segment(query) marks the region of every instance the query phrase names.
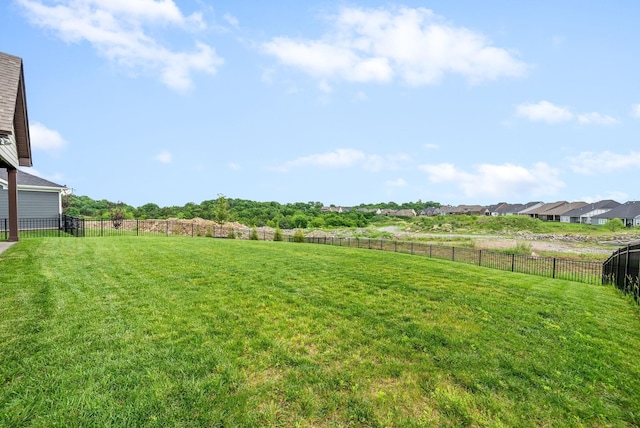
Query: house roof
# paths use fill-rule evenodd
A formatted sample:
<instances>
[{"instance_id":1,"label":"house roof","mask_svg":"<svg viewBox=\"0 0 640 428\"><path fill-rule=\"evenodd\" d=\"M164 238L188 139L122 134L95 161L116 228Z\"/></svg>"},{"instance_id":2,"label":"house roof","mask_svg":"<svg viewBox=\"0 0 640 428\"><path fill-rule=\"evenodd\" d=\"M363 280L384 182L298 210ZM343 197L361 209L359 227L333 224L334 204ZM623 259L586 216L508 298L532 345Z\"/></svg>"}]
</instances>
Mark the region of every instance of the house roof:
<instances>
[{"instance_id":1,"label":"house roof","mask_svg":"<svg viewBox=\"0 0 640 428\"><path fill-rule=\"evenodd\" d=\"M574 209L587 205L587 202L573 202L569 203L563 204L542 213L542 215L562 215Z\"/></svg>"},{"instance_id":2,"label":"house roof","mask_svg":"<svg viewBox=\"0 0 640 428\"><path fill-rule=\"evenodd\" d=\"M575 217L579 217L595 210L604 209L612 209L622 204L618 202L613 200L602 200L594 203L587 204L581 207L573 209L570 211L563 214L564 216Z\"/></svg>"},{"instance_id":3,"label":"house roof","mask_svg":"<svg viewBox=\"0 0 640 428\"><path fill-rule=\"evenodd\" d=\"M640 216L640 201L629 201L616 207L607 212L593 217L595 220L600 218L605 219L617 218L624 219L630 219L635 218Z\"/></svg>"},{"instance_id":4,"label":"house roof","mask_svg":"<svg viewBox=\"0 0 640 428\"><path fill-rule=\"evenodd\" d=\"M18 187L39 187L56 188L65 189L67 186L60 185L39 177L32 175L18 169L16 179ZM0 183L6 184L8 180L8 175L5 169L0 168Z\"/></svg>"},{"instance_id":5,"label":"house roof","mask_svg":"<svg viewBox=\"0 0 640 428\"><path fill-rule=\"evenodd\" d=\"M546 215L548 211L552 210L561 206L568 203L567 201L558 201L556 202L543 204L541 206L530 209L526 209L519 212L527 215Z\"/></svg>"},{"instance_id":6,"label":"house roof","mask_svg":"<svg viewBox=\"0 0 640 428\"><path fill-rule=\"evenodd\" d=\"M525 206L522 204L504 204L495 210L496 213L503 214L514 214L520 211Z\"/></svg>"},{"instance_id":7,"label":"house roof","mask_svg":"<svg viewBox=\"0 0 640 428\"><path fill-rule=\"evenodd\" d=\"M16 147L19 166L32 166L30 139L25 90L23 66L21 58L0 52L0 133L13 136L16 142ZM4 161L0 158L0 162Z\"/></svg>"}]
</instances>

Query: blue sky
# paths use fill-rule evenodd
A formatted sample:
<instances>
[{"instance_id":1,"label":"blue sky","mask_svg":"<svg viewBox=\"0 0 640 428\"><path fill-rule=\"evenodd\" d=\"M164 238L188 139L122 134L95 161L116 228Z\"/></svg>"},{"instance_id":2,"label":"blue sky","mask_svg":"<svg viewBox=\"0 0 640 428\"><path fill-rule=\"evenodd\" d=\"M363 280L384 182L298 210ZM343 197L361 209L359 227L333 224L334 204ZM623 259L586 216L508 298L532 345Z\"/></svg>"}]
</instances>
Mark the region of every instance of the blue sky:
<instances>
[{"instance_id":1,"label":"blue sky","mask_svg":"<svg viewBox=\"0 0 640 428\"><path fill-rule=\"evenodd\" d=\"M638 54L640 3L634 0L607 2L561 1L417 1L393 2L153 0L9 0L0 6L5 25L0 36L0 51L23 57L34 162L33 173L72 188L74 193L139 206L151 201L162 206L213 199L220 193L232 198L282 202L313 201L341 205L395 201L433 200L445 204L615 199L621 202L640 199L640 58Z\"/></svg>"}]
</instances>

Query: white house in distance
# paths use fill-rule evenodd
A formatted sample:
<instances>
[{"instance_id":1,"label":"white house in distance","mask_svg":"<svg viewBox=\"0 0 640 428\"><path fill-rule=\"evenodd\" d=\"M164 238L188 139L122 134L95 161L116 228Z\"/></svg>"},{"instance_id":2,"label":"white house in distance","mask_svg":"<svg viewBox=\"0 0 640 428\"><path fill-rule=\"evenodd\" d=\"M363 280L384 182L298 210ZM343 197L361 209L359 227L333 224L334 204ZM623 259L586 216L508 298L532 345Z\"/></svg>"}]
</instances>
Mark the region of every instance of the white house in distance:
<instances>
[{"instance_id":1,"label":"white house in distance","mask_svg":"<svg viewBox=\"0 0 640 428\"><path fill-rule=\"evenodd\" d=\"M0 52L0 169L6 170L7 213L9 233L8 240L12 242L18 241L18 193L17 178L19 166L32 167L32 162L24 76L22 58Z\"/></svg>"},{"instance_id":2,"label":"white house in distance","mask_svg":"<svg viewBox=\"0 0 640 428\"><path fill-rule=\"evenodd\" d=\"M68 190L66 187L27 173L18 169L17 173L18 207L18 219L27 219L58 218L62 213L62 194ZM0 220L8 217L8 173L4 170L0 169Z\"/></svg>"},{"instance_id":3,"label":"white house in distance","mask_svg":"<svg viewBox=\"0 0 640 428\"><path fill-rule=\"evenodd\" d=\"M597 225L602 225L611 219L616 218L621 219L625 226L629 227L640 226L640 201L629 201L602 214L592 217L592 224Z\"/></svg>"},{"instance_id":4,"label":"white house in distance","mask_svg":"<svg viewBox=\"0 0 640 428\"><path fill-rule=\"evenodd\" d=\"M564 223L574 223L591 224L592 218L598 215L603 214L622 204L613 200L603 200L593 203L584 205L584 206L574 209L565 213L560 217L560 221Z\"/></svg>"}]
</instances>

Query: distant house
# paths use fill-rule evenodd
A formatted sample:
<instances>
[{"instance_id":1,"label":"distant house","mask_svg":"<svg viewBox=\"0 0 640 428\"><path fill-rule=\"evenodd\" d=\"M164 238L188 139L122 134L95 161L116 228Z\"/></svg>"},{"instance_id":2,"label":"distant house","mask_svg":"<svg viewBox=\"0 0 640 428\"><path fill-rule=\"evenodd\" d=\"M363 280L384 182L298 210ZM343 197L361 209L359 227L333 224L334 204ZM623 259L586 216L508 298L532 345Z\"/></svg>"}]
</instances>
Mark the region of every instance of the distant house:
<instances>
[{"instance_id":1,"label":"distant house","mask_svg":"<svg viewBox=\"0 0 640 428\"><path fill-rule=\"evenodd\" d=\"M628 227L640 226L640 201L629 201L614 208L604 213L592 217L591 223L595 225L602 225L611 219L618 218Z\"/></svg>"},{"instance_id":2,"label":"distant house","mask_svg":"<svg viewBox=\"0 0 640 428\"><path fill-rule=\"evenodd\" d=\"M434 216L438 215L438 209L435 207L428 207L425 209L421 210L418 214L418 215L425 216Z\"/></svg>"},{"instance_id":3,"label":"distant house","mask_svg":"<svg viewBox=\"0 0 640 428\"><path fill-rule=\"evenodd\" d=\"M62 193L68 190L66 187L27 173L18 169L17 174L17 189L18 215L19 219L34 218L56 218L62 214ZM0 219L8 218L8 173L4 170L0 168Z\"/></svg>"},{"instance_id":4,"label":"distant house","mask_svg":"<svg viewBox=\"0 0 640 428\"><path fill-rule=\"evenodd\" d=\"M588 204L585 202L572 202L570 203L566 203L550 209L540 214L539 217L541 220L548 221L560 221L562 215L574 209L580 208Z\"/></svg>"},{"instance_id":5,"label":"distant house","mask_svg":"<svg viewBox=\"0 0 640 428\"><path fill-rule=\"evenodd\" d=\"M413 209L399 209L401 210L396 210L389 215L396 216L413 217L417 215L416 211Z\"/></svg>"},{"instance_id":6,"label":"distant house","mask_svg":"<svg viewBox=\"0 0 640 428\"><path fill-rule=\"evenodd\" d=\"M560 221L564 223L572 223L591 224L592 217L605 213L622 204L613 200L604 200L593 203L587 204L581 207L572 210L561 215Z\"/></svg>"},{"instance_id":7,"label":"distant house","mask_svg":"<svg viewBox=\"0 0 640 428\"><path fill-rule=\"evenodd\" d=\"M499 216L499 210L509 205L505 202L500 202L500 203L488 206L486 211L486 215L493 216Z\"/></svg>"},{"instance_id":8,"label":"distant house","mask_svg":"<svg viewBox=\"0 0 640 428\"><path fill-rule=\"evenodd\" d=\"M455 215L484 215L487 213L487 209L485 207L478 205L459 205L451 210L448 214Z\"/></svg>"},{"instance_id":9,"label":"distant house","mask_svg":"<svg viewBox=\"0 0 640 428\"><path fill-rule=\"evenodd\" d=\"M541 204L542 205L534 205L530 208L524 209L517 214L524 215L528 216L532 218L538 218L547 219L547 215L546 213L568 203L567 201L557 201L557 202Z\"/></svg>"}]
</instances>

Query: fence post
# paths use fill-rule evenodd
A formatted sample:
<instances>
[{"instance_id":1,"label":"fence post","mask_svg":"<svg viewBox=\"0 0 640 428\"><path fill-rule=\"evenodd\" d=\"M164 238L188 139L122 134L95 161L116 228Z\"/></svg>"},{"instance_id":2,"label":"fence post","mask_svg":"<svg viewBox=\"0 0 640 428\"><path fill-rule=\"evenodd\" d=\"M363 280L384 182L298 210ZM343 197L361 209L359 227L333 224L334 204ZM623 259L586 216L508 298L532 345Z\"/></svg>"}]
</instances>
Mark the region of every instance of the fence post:
<instances>
[{"instance_id":1,"label":"fence post","mask_svg":"<svg viewBox=\"0 0 640 428\"><path fill-rule=\"evenodd\" d=\"M394 252L397 252L397 241L394 241Z\"/></svg>"},{"instance_id":2,"label":"fence post","mask_svg":"<svg viewBox=\"0 0 640 428\"><path fill-rule=\"evenodd\" d=\"M429 247L429 258L432 258L432 246L434 245L430 244Z\"/></svg>"},{"instance_id":3,"label":"fence post","mask_svg":"<svg viewBox=\"0 0 640 428\"><path fill-rule=\"evenodd\" d=\"M626 290L628 284L627 283L629 280L628 274L629 270L629 258L630 248L629 243L627 246L625 258L625 280L624 285Z\"/></svg>"},{"instance_id":4,"label":"fence post","mask_svg":"<svg viewBox=\"0 0 640 428\"><path fill-rule=\"evenodd\" d=\"M512 254L511 255L511 259L512 257L511 264L511 271L514 272L515 262L515 253L514 253Z\"/></svg>"},{"instance_id":5,"label":"fence post","mask_svg":"<svg viewBox=\"0 0 640 428\"><path fill-rule=\"evenodd\" d=\"M168 238L169 232L169 222L167 219L165 222L166 235Z\"/></svg>"},{"instance_id":6,"label":"fence post","mask_svg":"<svg viewBox=\"0 0 640 428\"><path fill-rule=\"evenodd\" d=\"M480 248L479 253L478 262L478 266L481 266L482 260L482 251Z\"/></svg>"},{"instance_id":7,"label":"fence post","mask_svg":"<svg viewBox=\"0 0 640 428\"><path fill-rule=\"evenodd\" d=\"M100 222L100 235L102 238L103 234L103 221L104 221L101 217Z\"/></svg>"},{"instance_id":8,"label":"fence post","mask_svg":"<svg viewBox=\"0 0 640 428\"><path fill-rule=\"evenodd\" d=\"M136 219L136 236L139 236L139 219Z\"/></svg>"},{"instance_id":9,"label":"fence post","mask_svg":"<svg viewBox=\"0 0 640 428\"><path fill-rule=\"evenodd\" d=\"M383 240L381 237L380 242L380 249L382 252L383 248Z\"/></svg>"},{"instance_id":10,"label":"fence post","mask_svg":"<svg viewBox=\"0 0 640 428\"><path fill-rule=\"evenodd\" d=\"M411 242L411 255L415 254L414 253L414 244L415 243Z\"/></svg>"},{"instance_id":11,"label":"fence post","mask_svg":"<svg viewBox=\"0 0 640 428\"><path fill-rule=\"evenodd\" d=\"M555 279L556 271L556 259L554 256L553 261L553 263L552 278Z\"/></svg>"},{"instance_id":12,"label":"fence post","mask_svg":"<svg viewBox=\"0 0 640 428\"><path fill-rule=\"evenodd\" d=\"M455 247L452 247L452 261L455 261Z\"/></svg>"}]
</instances>

